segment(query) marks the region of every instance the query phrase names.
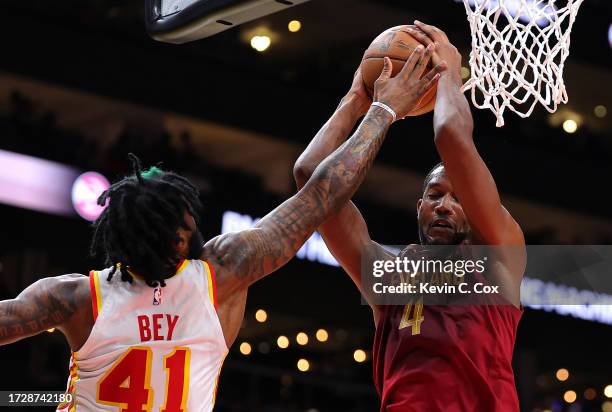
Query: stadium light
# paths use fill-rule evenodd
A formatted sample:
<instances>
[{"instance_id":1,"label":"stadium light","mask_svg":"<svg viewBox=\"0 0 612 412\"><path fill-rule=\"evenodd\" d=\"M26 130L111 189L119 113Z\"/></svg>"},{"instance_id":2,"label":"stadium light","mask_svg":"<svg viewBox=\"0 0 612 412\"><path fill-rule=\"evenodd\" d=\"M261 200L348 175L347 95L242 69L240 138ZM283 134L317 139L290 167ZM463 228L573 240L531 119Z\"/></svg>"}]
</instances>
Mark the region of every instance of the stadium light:
<instances>
[{"instance_id":1,"label":"stadium light","mask_svg":"<svg viewBox=\"0 0 612 412\"><path fill-rule=\"evenodd\" d=\"M367 359L367 355L365 351L361 349L357 349L356 351L355 349L353 356L355 361L359 363L363 363Z\"/></svg>"},{"instance_id":2,"label":"stadium light","mask_svg":"<svg viewBox=\"0 0 612 412\"><path fill-rule=\"evenodd\" d=\"M577 397L577 396L576 392L572 390L569 390L565 392L563 396L564 401L571 404L572 403L576 401Z\"/></svg>"},{"instance_id":3,"label":"stadium light","mask_svg":"<svg viewBox=\"0 0 612 412\"><path fill-rule=\"evenodd\" d=\"M595 389L593 388L587 388L584 392L584 398L588 400L594 400L597 395L597 393Z\"/></svg>"},{"instance_id":4,"label":"stadium light","mask_svg":"<svg viewBox=\"0 0 612 412\"><path fill-rule=\"evenodd\" d=\"M256 310L255 317L258 322L262 323L266 322L268 316L266 311L262 309Z\"/></svg>"},{"instance_id":5,"label":"stadium light","mask_svg":"<svg viewBox=\"0 0 612 412\"><path fill-rule=\"evenodd\" d=\"M295 33L301 30L302 25L300 21L298 20L293 20L289 22L288 26L288 30L293 33Z\"/></svg>"},{"instance_id":6,"label":"stadium light","mask_svg":"<svg viewBox=\"0 0 612 412\"><path fill-rule=\"evenodd\" d=\"M569 372L567 369L563 368L556 370L556 375L555 375L558 380L562 382L567 380L569 377Z\"/></svg>"},{"instance_id":7,"label":"stadium light","mask_svg":"<svg viewBox=\"0 0 612 412\"><path fill-rule=\"evenodd\" d=\"M599 118L604 118L607 114L607 110L606 106L602 105L597 105L596 107L595 105L594 112L595 116Z\"/></svg>"},{"instance_id":8,"label":"stadium light","mask_svg":"<svg viewBox=\"0 0 612 412\"><path fill-rule=\"evenodd\" d=\"M241 354L242 354L246 356L250 354L252 352L252 348L250 344L247 342L243 342L242 344L241 342L240 349L239 347Z\"/></svg>"},{"instance_id":9,"label":"stadium light","mask_svg":"<svg viewBox=\"0 0 612 412\"><path fill-rule=\"evenodd\" d=\"M289 339L285 336L282 335L277 338L277 345L282 349L286 349L289 345Z\"/></svg>"},{"instance_id":10,"label":"stadium light","mask_svg":"<svg viewBox=\"0 0 612 412\"><path fill-rule=\"evenodd\" d=\"M259 52L262 52L268 49L271 44L271 40L269 36L255 36L251 38L251 42L250 43L252 47L253 48Z\"/></svg>"},{"instance_id":11,"label":"stadium light","mask_svg":"<svg viewBox=\"0 0 612 412\"><path fill-rule=\"evenodd\" d=\"M316 339L321 342L325 342L328 340L329 336L328 332L324 329L318 329L315 336L316 336Z\"/></svg>"},{"instance_id":12,"label":"stadium light","mask_svg":"<svg viewBox=\"0 0 612 412\"><path fill-rule=\"evenodd\" d=\"M296 340L298 344L303 346L307 344L309 340L309 339L307 334L303 332L299 332L296 337Z\"/></svg>"},{"instance_id":13,"label":"stadium light","mask_svg":"<svg viewBox=\"0 0 612 412\"><path fill-rule=\"evenodd\" d=\"M571 119L568 119L564 121L562 126L564 131L567 133L572 134L576 132L578 128L578 125L576 121Z\"/></svg>"},{"instance_id":14,"label":"stadium light","mask_svg":"<svg viewBox=\"0 0 612 412\"><path fill-rule=\"evenodd\" d=\"M310 368L310 364L308 360L304 359L299 359L297 363L297 367L299 371L303 372L307 372Z\"/></svg>"}]
</instances>

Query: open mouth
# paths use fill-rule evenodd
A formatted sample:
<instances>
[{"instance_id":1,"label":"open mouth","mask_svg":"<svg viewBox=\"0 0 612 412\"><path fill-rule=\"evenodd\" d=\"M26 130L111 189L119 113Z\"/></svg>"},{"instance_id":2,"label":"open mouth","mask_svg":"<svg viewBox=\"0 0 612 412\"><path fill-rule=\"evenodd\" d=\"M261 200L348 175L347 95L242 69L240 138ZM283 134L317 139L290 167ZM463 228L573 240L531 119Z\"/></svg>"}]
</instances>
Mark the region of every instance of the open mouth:
<instances>
[{"instance_id":1,"label":"open mouth","mask_svg":"<svg viewBox=\"0 0 612 412\"><path fill-rule=\"evenodd\" d=\"M436 228L439 229L443 229L452 230L453 228L452 224L447 220L443 219L437 219L432 222L431 227L432 229Z\"/></svg>"}]
</instances>

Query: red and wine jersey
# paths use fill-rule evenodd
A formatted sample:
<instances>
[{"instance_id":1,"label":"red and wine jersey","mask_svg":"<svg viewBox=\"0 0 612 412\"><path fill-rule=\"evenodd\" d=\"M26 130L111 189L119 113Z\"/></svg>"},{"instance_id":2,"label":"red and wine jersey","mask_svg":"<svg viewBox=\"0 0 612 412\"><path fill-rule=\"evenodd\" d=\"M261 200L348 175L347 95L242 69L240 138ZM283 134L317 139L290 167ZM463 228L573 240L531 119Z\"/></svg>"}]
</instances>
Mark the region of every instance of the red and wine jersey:
<instances>
[{"instance_id":1,"label":"red and wine jersey","mask_svg":"<svg viewBox=\"0 0 612 412\"><path fill-rule=\"evenodd\" d=\"M380 306L373 350L373 361L375 385L381 397L381 412L456 412L460 411L489 412L520 411L511 363L517 327L522 311L513 305L423 305L421 301L403 306Z\"/></svg>"}]
</instances>

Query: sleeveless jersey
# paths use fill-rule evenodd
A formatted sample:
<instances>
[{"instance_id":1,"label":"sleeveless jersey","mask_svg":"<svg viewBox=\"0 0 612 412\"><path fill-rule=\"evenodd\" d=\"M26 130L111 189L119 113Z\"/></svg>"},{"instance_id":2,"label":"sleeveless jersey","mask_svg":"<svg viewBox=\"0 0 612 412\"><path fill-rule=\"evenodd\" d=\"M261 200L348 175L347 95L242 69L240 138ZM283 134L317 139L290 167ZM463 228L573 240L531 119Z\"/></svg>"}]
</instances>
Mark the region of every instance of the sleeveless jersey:
<instances>
[{"instance_id":1,"label":"sleeveless jersey","mask_svg":"<svg viewBox=\"0 0 612 412\"><path fill-rule=\"evenodd\" d=\"M152 288L135 275L132 283L122 281L119 271L110 282L106 280L110 269L90 272L94 324L86 343L71 358L67 393L72 394L72 401L58 406L57 410L62 412L99 411L118 412L122 411L209 412L213 410L218 379L223 361L228 352L216 310L216 295L212 268L205 262L197 260L183 260L173 277L166 279L166 287Z\"/></svg>"},{"instance_id":2,"label":"sleeveless jersey","mask_svg":"<svg viewBox=\"0 0 612 412\"><path fill-rule=\"evenodd\" d=\"M404 306L381 306L375 336L373 352L373 363L376 388L381 398L381 412L388 412L473 412L519 412L519 407L511 362L517 327L522 311L511 305L451 305L441 306L425 305L418 303Z\"/></svg>"},{"instance_id":3,"label":"sleeveless jersey","mask_svg":"<svg viewBox=\"0 0 612 412\"><path fill-rule=\"evenodd\" d=\"M443 295L429 302L446 302L446 304L423 304L423 299L405 306L380 306L373 348L373 363L376 387L381 397L381 411L386 412L519 412L519 406L511 363L517 327L523 311L508 303L502 296L483 295L466 299L456 295ZM400 255L417 259L435 253L409 246ZM450 256L456 258L474 257L473 250L463 243ZM463 277L462 282L489 284L482 272ZM435 283L447 281L443 279Z\"/></svg>"}]
</instances>

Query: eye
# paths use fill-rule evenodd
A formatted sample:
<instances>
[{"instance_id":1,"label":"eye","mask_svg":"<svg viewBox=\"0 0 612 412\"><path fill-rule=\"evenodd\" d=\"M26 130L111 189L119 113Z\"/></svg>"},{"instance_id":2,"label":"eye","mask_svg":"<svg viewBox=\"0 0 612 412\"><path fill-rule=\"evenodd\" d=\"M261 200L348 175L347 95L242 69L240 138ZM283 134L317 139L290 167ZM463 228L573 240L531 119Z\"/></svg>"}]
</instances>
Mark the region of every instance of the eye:
<instances>
[{"instance_id":1,"label":"eye","mask_svg":"<svg viewBox=\"0 0 612 412\"><path fill-rule=\"evenodd\" d=\"M427 197L430 199L438 199L442 196L441 193L437 192L430 192Z\"/></svg>"}]
</instances>

